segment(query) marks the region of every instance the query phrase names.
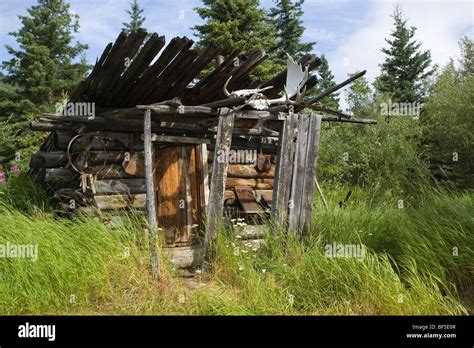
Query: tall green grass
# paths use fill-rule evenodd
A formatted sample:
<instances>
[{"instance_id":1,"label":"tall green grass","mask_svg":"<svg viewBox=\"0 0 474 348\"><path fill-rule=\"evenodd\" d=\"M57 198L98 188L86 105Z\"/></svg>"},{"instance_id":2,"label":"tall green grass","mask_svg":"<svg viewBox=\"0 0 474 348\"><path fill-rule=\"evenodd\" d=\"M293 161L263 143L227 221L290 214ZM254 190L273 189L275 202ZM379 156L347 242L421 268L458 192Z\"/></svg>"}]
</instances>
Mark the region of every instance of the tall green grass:
<instances>
[{"instance_id":1,"label":"tall green grass","mask_svg":"<svg viewBox=\"0 0 474 348\"><path fill-rule=\"evenodd\" d=\"M415 266L420 273L438 278L445 286L453 283L462 288L472 285L474 277L474 202L474 196L468 193L456 194L424 189L417 198L391 195L381 198L363 197L374 194L366 191L356 190L354 202L346 209L339 209L332 196L333 204L329 210L318 208L314 216L316 228L314 232L327 242L334 240L342 242L353 242L358 240L376 253L389 255L404 272ZM398 205L403 200L402 208Z\"/></svg>"},{"instance_id":2,"label":"tall green grass","mask_svg":"<svg viewBox=\"0 0 474 348\"><path fill-rule=\"evenodd\" d=\"M466 310L459 301L456 292L440 291L449 287L432 274L419 272L415 259L404 265L403 275L394 266L394 262L389 254L369 251L361 261L356 258L329 258L325 256L323 239L313 235L304 244L292 237L283 241L279 238L269 234L266 248L256 253L250 248L239 249L238 256L235 252L238 241L229 237L221 238L215 278L220 284L221 292L210 293L205 290L200 294L200 311L206 314L239 314L243 315L312 314L324 315L333 314L416 314L465 314Z\"/></svg>"},{"instance_id":3,"label":"tall green grass","mask_svg":"<svg viewBox=\"0 0 474 348\"><path fill-rule=\"evenodd\" d=\"M8 243L18 245L32 244L38 246L38 257L36 261L26 258L0 258L0 313L10 315L17 314L98 314L102 313L117 314L147 313L172 314L175 310L176 296L175 291L181 287L179 279L171 283L173 271L166 260L162 260L162 281L156 282L150 275L148 246L142 221L134 217L125 218L125 224L111 230L102 223L91 218L81 217L71 220L56 218L53 214L36 212L33 216L22 213L4 204L0 204L0 244Z\"/></svg>"},{"instance_id":4,"label":"tall green grass","mask_svg":"<svg viewBox=\"0 0 474 348\"><path fill-rule=\"evenodd\" d=\"M90 217L67 219L57 217L41 199L34 198L30 189L37 190L25 180L23 193L18 189L0 192L0 244L37 244L39 252L38 260L0 258L0 314L149 314L218 315L263 315L394 314L468 314L465 299L460 297L461 291L472 289L474 269L474 222L470 213L474 207L474 198L468 194L454 195L430 190L421 194L417 199L409 198L403 208L399 210L399 196L387 191L354 190L350 205L342 210L336 203L346 194L344 186L325 189L330 206L328 210L318 205L314 213L310 234L304 241L284 234L282 228L269 222L266 227L268 231L264 246L258 249L229 232L231 225L219 232L217 256L212 274L195 276L191 290L190 282L180 277L161 255L162 279L157 281L150 277L148 243L143 219L133 214L123 217L124 224L112 229ZM325 257L325 245L334 243L365 245L366 251L364 259Z\"/></svg>"}]
</instances>

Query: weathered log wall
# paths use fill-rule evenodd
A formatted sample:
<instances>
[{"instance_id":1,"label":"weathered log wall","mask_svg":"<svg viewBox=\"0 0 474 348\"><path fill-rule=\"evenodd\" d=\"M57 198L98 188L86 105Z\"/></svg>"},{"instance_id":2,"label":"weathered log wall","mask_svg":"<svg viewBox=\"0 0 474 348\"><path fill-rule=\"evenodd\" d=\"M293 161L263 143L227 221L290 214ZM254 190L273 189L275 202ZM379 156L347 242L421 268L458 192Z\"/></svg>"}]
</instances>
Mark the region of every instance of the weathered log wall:
<instances>
[{"instance_id":1,"label":"weathered log wall","mask_svg":"<svg viewBox=\"0 0 474 348\"><path fill-rule=\"evenodd\" d=\"M143 141L140 133L101 131L87 132L90 137L85 137L85 142L89 149L87 156L87 168L83 171L94 174L94 182L86 182L90 192L85 199L78 199L73 190L81 192L81 175L74 170L69 162L67 150L70 141L78 134L73 128L53 130L51 144L47 151L40 151L32 155L30 166L38 172L44 172L42 184L63 203L63 207L70 211L76 209L84 212L83 206L89 206L114 215L114 211L124 209L144 209L146 189L144 170L143 166L136 167L132 173L124 167L127 158L136 157L139 162L143 162ZM248 187L252 189L255 200L261 202L263 208L271 206L271 195L275 173L275 166L277 147L277 138L271 137L258 137L234 135L231 148L234 153L228 154L230 160L225 186L227 203L232 203L233 211L243 209L236 197L235 189L239 187ZM208 177L211 177L214 157L215 140L210 136L207 148ZM262 154L268 156L268 162L265 170L259 170L256 165L257 157ZM253 120L239 120L239 125L248 129L254 125ZM266 192L270 205L265 205L265 201L261 199L261 192ZM73 209L69 203L72 198L77 201ZM173 144L157 142L158 146L166 146ZM158 136L154 140L161 140ZM87 131L87 127L81 130Z\"/></svg>"}]
</instances>

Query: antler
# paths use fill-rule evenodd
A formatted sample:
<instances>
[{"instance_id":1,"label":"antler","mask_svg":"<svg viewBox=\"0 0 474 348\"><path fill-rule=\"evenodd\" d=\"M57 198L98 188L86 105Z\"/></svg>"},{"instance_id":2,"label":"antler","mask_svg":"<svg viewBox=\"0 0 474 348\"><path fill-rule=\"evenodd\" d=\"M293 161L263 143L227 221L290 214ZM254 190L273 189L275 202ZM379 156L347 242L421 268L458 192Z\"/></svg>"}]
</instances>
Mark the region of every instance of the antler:
<instances>
[{"instance_id":1,"label":"antler","mask_svg":"<svg viewBox=\"0 0 474 348\"><path fill-rule=\"evenodd\" d=\"M232 94L228 92L227 87L228 83L229 83L233 76L231 75L227 80L224 85L223 88L224 94L228 97L232 96L230 95Z\"/></svg>"},{"instance_id":2,"label":"antler","mask_svg":"<svg viewBox=\"0 0 474 348\"><path fill-rule=\"evenodd\" d=\"M261 88L257 88L257 90L260 94L262 92L273 88L273 86L266 86L268 87Z\"/></svg>"},{"instance_id":3,"label":"antler","mask_svg":"<svg viewBox=\"0 0 474 348\"><path fill-rule=\"evenodd\" d=\"M306 92L306 87L305 85L302 91L298 90L295 101L292 101L289 97L286 88L285 88L284 92L285 100L285 104L296 105L298 105L303 102L303 98Z\"/></svg>"}]
</instances>

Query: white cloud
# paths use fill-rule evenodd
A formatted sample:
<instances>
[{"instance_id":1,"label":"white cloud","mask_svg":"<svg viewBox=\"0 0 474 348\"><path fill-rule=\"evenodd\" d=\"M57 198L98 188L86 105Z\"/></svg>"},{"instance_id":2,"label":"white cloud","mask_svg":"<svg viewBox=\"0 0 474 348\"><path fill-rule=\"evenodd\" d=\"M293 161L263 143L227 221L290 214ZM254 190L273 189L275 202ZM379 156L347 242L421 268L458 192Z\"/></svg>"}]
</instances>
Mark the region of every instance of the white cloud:
<instances>
[{"instance_id":1,"label":"white cloud","mask_svg":"<svg viewBox=\"0 0 474 348\"><path fill-rule=\"evenodd\" d=\"M315 48L317 54L326 53L332 70L338 82L344 80L348 74L358 70L367 69L367 77L371 82L379 72L379 64L385 59L380 49L386 45L384 40L391 32L393 23L390 15L396 2L383 0L367 2L363 1L331 0L305 0L303 22L306 28L303 41L317 41ZM458 56L458 41L460 37L469 33L473 35L474 10L472 1L427 0L401 1L409 24L417 27L416 39L423 43L422 48L431 50L433 62L444 66L449 58ZM130 0L70 0L72 10L80 16L80 31L76 37L79 41L89 44L87 58L92 64L109 42L113 42L121 30L123 22L128 20L125 9L129 8ZM183 0L179 1L161 0L140 0L146 19L144 26L150 30L166 36L168 42L172 37L185 35L193 37L190 27L202 21L193 9L197 6L203 6L200 0ZM14 39L5 34L21 26L16 14L26 14L26 9L35 3L35 0L2 0L0 4L0 34L1 44L0 61L8 57L3 44L8 43L14 44ZM271 0L261 0L262 5L267 8L274 5Z\"/></svg>"},{"instance_id":2,"label":"white cloud","mask_svg":"<svg viewBox=\"0 0 474 348\"><path fill-rule=\"evenodd\" d=\"M319 42L324 41L329 41L333 42L337 39L337 34L335 32L322 28L309 27L305 29L304 35L304 39L308 41L315 41Z\"/></svg>"},{"instance_id":3,"label":"white cloud","mask_svg":"<svg viewBox=\"0 0 474 348\"><path fill-rule=\"evenodd\" d=\"M470 31L471 35L474 20L473 7L473 2L469 1L399 1L408 20L408 25L417 27L415 39L422 42L422 50L431 50L433 63L444 65L448 62L450 57L456 58L459 54L458 43L459 39ZM362 26L340 42L336 50L328 53L328 57L332 70L338 81L344 80L348 74L360 70L368 69L366 77L372 82L379 72L379 65L384 59L384 54L380 51L382 47L386 47L385 37L388 37L393 27L393 21L390 16L396 3L395 1L374 1L369 8L370 18Z\"/></svg>"},{"instance_id":4,"label":"white cloud","mask_svg":"<svg viewBox=\"0 0 474 348\"><path fill-rule=\"evenodd\" d=\"M89 62L93 62L109 42L114 42L121 30L124 22L129 21L128 14L124 11L130 8L130 0L91 0L87 1L72 1L71 9L75 11L80 17L80 32L77 36L77 39L89 45L90 49L87 55ZM144 10L143 15L146 19L143 26L151 32L156 32L160 35L165 35L168 42L173 36L192 35L189 27L193 25L195 21L195 15L192 8L197 5L197 0L187 0L178 2L164 1L142 1L138 2Z\"/></svg>"},{"instance_id":5,"label":"white cloud","mask_svg":"<svg viewBox=\"0 0 474 348\"><path fill-rule=\"evenodd\" d=\"M93 63L109 42L114 42L121 30L123 23L129 20L128 15L124 10L129 9L131 0L69 0L71 12L80 16L79 22L80 26L79 32L74 38L82 43L86 43L90 46L86 53L88 62ZM150 31L165 35L168 42L172 37L185 35L192 37L190 27L199 22L199 18L192 8L200 5L199 0L187 0L175 1L163 0L159 1L153 0L140 0L139 4L144 10L143 14L146 18L143 26ZM26 14L26 9L36 4L35 0L2 0L0 4L0 38L1 42L0 61L9 58L3 44L10 44L17 46L15 40L6 33L17 30L21 25L16 14Z\"/></svg>"}]
</instances>

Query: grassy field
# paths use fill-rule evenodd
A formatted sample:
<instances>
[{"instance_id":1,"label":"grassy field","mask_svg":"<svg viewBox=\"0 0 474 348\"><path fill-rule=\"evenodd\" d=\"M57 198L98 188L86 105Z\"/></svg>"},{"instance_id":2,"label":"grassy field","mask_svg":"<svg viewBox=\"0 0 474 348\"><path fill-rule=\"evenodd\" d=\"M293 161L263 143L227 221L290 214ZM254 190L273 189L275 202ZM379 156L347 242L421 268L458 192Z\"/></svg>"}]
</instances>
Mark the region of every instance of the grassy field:
<instances>
[{"instance_id":1,"label":"grassy field","mask_svg":"<svg viewBox=\"0 0 474 348\"><path fill-rule=\"evenodd\" d=\"M422 189L416 197L400 198L389 192L380 192L375 189L354 190L349 207L340 209L337 203L347 190L342 187L325 188L330 207L327 211L318 203L314 213L311 235L303 243L278 233L279 228L268 223L267 245L257 251L244 245L232 234L224 230L219 233L217 258L212 275L198 275L192 280L177 276L177 271L163 260L162 281L154 281L149 275L149 256L143 222L131 215L126 224L112 230L90 217L71 220L58 217L31 183L25 177L18 177L0 190L0 244L38 244L38 259L0 258L0 314L107 314L208 315L277 315L386 314L390 315L427 314L467 314L472 313L474 292L474 199L472 194L453 194ZM327 246L335 243L364 246L363 257L326 257Z\"/></svg>"}]
</instances>

